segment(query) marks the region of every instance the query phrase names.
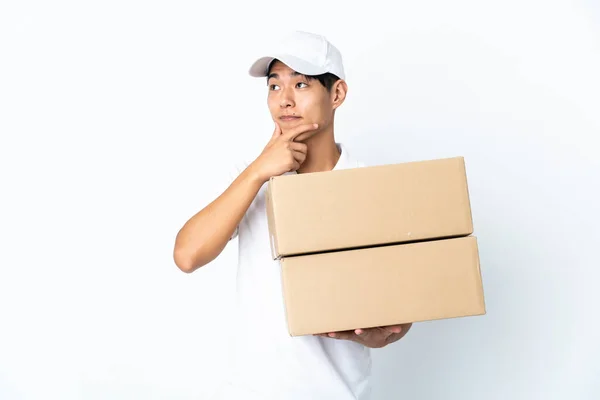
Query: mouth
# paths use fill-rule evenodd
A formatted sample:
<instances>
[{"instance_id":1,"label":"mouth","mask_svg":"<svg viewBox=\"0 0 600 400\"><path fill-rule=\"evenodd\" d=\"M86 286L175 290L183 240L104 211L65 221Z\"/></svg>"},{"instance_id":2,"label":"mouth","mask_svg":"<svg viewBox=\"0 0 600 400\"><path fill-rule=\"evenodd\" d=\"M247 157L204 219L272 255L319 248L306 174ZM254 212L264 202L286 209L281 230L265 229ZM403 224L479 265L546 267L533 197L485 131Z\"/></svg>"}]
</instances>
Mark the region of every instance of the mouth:
<instances>
[{"instance_id":1,"label":"mouth","mask_svg":"<svg viewBox=\"0 0 600 400\"><path fill-rule=\"evenodd\" d=\"M284 116L280 116L279 119L283 121L295 121L301 119L302 117L297 116L285 115Z\"/></svg>"}]
</instances>

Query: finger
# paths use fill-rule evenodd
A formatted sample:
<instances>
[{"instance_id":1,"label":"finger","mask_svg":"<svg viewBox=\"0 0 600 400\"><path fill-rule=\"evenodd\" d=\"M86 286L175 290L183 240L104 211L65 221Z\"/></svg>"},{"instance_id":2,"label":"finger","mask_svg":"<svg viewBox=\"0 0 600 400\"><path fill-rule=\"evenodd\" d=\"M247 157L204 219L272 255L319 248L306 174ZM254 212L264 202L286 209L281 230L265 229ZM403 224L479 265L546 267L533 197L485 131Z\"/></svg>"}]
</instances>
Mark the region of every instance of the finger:
<instances>
[{"instance_id":1,"label":"finger","mask_svg":"<svg viewBox=\"0 0 600 400\"><path fill-rule=\"evenodd\" d=\"M391 325L389 326L385 326L381 328L390 333L394 333L396 334L401 333L403 329L402 325Z\"/></svg>"},{"instance_id":2,"label":"finger","mask_svg":"<svg viewBox=\"0 0 600 400\"><path fill-rule=\"evenodd\" d=\"M281 135L281 137L285 140L289 141L293 141L296 137L303 133L315 130L318 128L318 124L305 124L291 129L287 132Z\"/></svg>"},{"instance_id":3,"label":"finger","mask_svg":"<svg viewBox=\"0 0 600 400\"><path fill-rule=\"evenodd\" d=\"M365 331L358 335L361 339L366 342L377 343L383 342L393 335L392 333L385 330L379 327L367 329L366 330L362 330Z\"/></svg>"},{"instance_id":4,"label":"finger","mask_svg":"<svg viewBox=\"0 0 600 400\"><path fill-rule=\"evenodd\" d=\"M353 334L353 332L350 332L343 331L339 332L332 332L328 334L329 337L342 340L347 340L352 338Z\"/></svg>"},{"instance_id":5,"label":"finger","mask_svg":"<svg viewBox=\"0 0 600 400\"><path fill-rule=\"evenodd\" d=\"M346 340L350 339L351 335L350 335L346 332L331 332L329 335L330 338L342 340Z\"/></svg>"},{"instance_id":6,"label":"finger","mask_svg":"<svg viewBox=\"0 0 600 400\"><path fill-rule=\"evenodd\" d=\"M294 160L291 171L297 171L300 167L301 164L298 161Z\"/></svg>"},{"instance_id":7,"label":"finger","mask_svg":"<svg viewBox=\"0 0 600 400\"><path fill-rule=\"evenodd\" d=\"M354 331L360 338L365 339L367 339L372 337L374 333L375 329L357 329Z\"/></svg>"},{"instance_id":8,"label":"finger","mask_svg":"<svg viewBox=\"0 0 600 400\"><path fill-rule=\"evenodd\" d=\"M293 150L301 152L305 154L307 153L308 147L305 143L295 142L289 142L289 148Z\"/></svg>"},{"instance_id":9,"label":"finger","mask_svg":"<svg viewBox=\"0 0 600 400\"><path fill-rule=\"evenodd\" d=\"M299 151L297 151L293 150L293 156L298 163L301 164L305 161L306 157L306 154Z\"/></svg>"}]
</instances>

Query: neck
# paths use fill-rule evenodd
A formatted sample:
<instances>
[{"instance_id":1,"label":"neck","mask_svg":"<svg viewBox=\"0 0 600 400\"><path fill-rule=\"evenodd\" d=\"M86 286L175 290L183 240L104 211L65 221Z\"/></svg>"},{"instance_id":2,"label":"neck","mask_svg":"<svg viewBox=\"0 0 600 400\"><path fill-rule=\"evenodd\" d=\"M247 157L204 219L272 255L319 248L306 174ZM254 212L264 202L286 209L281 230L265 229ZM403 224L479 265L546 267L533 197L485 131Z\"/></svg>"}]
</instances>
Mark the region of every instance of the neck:
<instances>
[{"instance_id":1,"label":"neck","mask_svg":"<svg viewBox=\"0 0 600 400\"><path fill-rule=\"evenodd\" d=\"M303 173L332 171L340 158L340 154L335 141L332 127L330 129L320 132L304 141L307 146L307 155L305 160L301 166L296 172L300 174Z\"/></svg>"}]
</instances>

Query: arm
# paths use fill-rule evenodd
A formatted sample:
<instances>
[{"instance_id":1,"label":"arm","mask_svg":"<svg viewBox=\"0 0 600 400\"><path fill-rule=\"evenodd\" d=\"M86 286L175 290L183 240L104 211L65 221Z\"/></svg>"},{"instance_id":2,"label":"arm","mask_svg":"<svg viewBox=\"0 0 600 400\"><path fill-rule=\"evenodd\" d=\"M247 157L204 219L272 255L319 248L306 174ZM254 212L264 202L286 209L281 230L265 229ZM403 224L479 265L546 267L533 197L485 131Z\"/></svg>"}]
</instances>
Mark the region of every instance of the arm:
<instances>
[{"instance_id":1,"label":"arm","mask_svg":"<svg viewBox=\"0 0 600 400\"><path fill-rule=\"evenodd\" d=\"M173 256L177 267L184 272L190 273L214 260L224 249L243 217L264 182L254 170L251 165L241 173L223 193L212 202L188 220L177 234Z\"/></svg>"},{"instance_id":2,"label":"arm","mask_svg":"<svg viewBox=\"0 0 600 400\"><path fill-rule=\"evenodd\" d=\"M190 273L214 260L224 249L263 184L272 176L277 176L289 171L297 170L306 158L307 144L292 142L301 133L317 129L315 124L297 126L284 134L277 124L271 138L260 155L234 181L220 196L188 220L177 234L173 256L176 266L184 272Z\"/></svg>"}]
</instances>

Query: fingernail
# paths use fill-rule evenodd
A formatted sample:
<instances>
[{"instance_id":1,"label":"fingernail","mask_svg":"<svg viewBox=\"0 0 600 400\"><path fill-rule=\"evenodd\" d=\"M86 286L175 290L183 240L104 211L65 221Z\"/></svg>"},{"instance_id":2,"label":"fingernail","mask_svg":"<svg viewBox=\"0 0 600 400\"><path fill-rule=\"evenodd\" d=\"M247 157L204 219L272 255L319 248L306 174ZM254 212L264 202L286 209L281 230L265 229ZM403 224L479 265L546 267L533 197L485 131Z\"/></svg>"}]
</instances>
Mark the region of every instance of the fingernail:
<instances>
[{"instance_id":1,"label":"fingernail","mask_svg":"<svg viewBox=\"0 0 600 400\"><path fill-rule=\"evenodd\" d=\"M319 125L315 123L314 125L313 123L314 128L317 128L318 126Z\"/></svg>"},{"instance_id":2,"label":"fingernail","mask_svg":"<svg viewBox=\"0 0 600 400\"><path fill-rule=\"evenodd\" d=\"M358 336L359 335L363 333L364 332L360 329L356 329L355 332Z\"/></svg>"},{"instance_id":3,"label":"fingernail","mask_svg":"<svg viewBox=\"0 0 600 400\"><path fill-rule=\"evenodd\" d=\"M334 333L330 333L328 334L330 338L331 336L332 338L336 336L336 334Z\"/></svg>"}]
</instances>

